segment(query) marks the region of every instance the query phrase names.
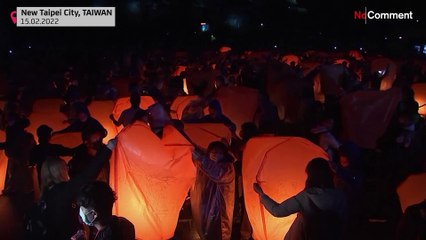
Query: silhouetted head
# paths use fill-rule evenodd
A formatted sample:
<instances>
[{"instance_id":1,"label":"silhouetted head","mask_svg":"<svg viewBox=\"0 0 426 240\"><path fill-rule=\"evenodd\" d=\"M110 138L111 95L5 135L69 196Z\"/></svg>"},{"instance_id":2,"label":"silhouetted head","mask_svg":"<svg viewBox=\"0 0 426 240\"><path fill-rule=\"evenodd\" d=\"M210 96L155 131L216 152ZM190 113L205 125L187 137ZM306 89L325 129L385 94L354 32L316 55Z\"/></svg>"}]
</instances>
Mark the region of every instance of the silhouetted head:
<instances>
[{"instance_id":1,"label":"silhouetted head","mask_svg":"<svg viewBox=\"0 0 426 240\"><path fill-rule=\"evenodd\" d=\"M306 172L308 176L306 181L305 188L310 188L314 187L323 188L332 188L334 187L333 178L333 174L328 163L328 161L322 158L313 158L308 164L306 168Z\"/></svg>"}]
</instances>

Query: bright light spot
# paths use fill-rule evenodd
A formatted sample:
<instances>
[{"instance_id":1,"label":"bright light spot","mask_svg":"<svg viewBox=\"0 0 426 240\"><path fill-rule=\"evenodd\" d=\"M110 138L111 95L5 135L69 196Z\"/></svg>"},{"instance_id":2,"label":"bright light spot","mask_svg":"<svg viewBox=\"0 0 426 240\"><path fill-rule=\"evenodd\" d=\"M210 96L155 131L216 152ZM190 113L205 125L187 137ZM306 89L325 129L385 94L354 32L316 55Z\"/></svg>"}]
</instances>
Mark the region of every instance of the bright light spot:
<instances>
[{"instance_id":1,"label":"bright light spot","mask_svg":"<svg viewBox=\"0 0 426 240\"><path fill-rule=\"evenodd\" d=\"M278 46L276 45L274 45L274 48L278 48Z\"/></svg>"},{"instance_id":2,"label":"bright light spot","mask_svg":"<svg viewBox=\"0 0 426 240\"><path fill-rule=\"evenodd\" d=\"M386 37L383 39L387 40L389 38Z\"/></svg>"},{"instance_id":3,"label":"bright light spot","mask_svg":"<svg viewBox=\"0 0 426 240\"><path fill-rule=\"evenodd\" d=\"M263 27L265 25L262 23L260 23L260 26Z\"/></svg>"},{"instance_id":4,"label":"bright light spot","mask_svg":"<svg viewBox=\"0 0 426 240\"><path fill-rule=\"evenodd\" d=\"M364 49L361 47L358 49L361 51Z\"/></svg>"},{"instance_id":5,"label":"bright light spot","mask_svg":"<svg viewBox=\"0 0 426 240\"><path fill-rule=\"evenodd\" d=\"M183 78L183 90L188 96L189 94L189 93L187 85L186 78Z\"/></svg>"},{"instance_id":6,"label":"bright light spot","mask_svg":"<svg viewBox=\"0 0 426 240\"><path fill-rule=\"evenodd\" d=\"M416 20L416 22L419 22L419 20Z\"/></svg>"},{"instance_id":7,"label":"bright light spot","mask_svg":"<svg viewBox=\"0 0 426 240\"><path fill-rule=\"evenodd\" d=\"M30 44L28 47L30 50L32 48Z\"/></svg>"},{"instance_id":8,"label":"bright light spot","mask_svg":"<svg viewBox=\"0 0 426 240\"><path fill-rule=\"evenodd\" d=\"M14 52L11 50L9 50L9 54L12 54Z\"/></svg>"},{"instance_id":9,"label":"bright light spot","mask_svg":"<svg viewBox=\"0 0 426 240\"><path fill-rule=\"evenodd\" d=\"M402 36L399 36L400 41L402 38Z\"/></svg>"},{"instance_id":10,"label":"bright light spot","mask_svg":"<svg viewBox=\"0 0 426 240\"><path fill-rule=\"evenodd\" d=\"M336 50L337 50L337 46L334 46L333 49Z\"/></svg>"}]
</instances>

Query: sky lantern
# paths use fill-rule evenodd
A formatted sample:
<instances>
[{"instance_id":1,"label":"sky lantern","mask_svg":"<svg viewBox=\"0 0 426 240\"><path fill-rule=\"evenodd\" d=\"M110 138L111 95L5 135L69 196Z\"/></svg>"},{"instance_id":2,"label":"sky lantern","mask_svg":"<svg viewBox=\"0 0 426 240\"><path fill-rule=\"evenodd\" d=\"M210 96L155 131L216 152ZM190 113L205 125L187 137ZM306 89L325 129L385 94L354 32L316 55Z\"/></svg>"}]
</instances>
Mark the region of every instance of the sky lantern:
<instances>
[{"instance_id":1,"label":"sky lantern","mask_svg":"<svg viewBox=\"0 0 426 240\"><path fill-rule=\"evenodd\" d=\"M223 46L219 48L219 52L222 53L226 53L231 51L232 49L228 46Z\"/></svg>"},{"instance_id":2,"label":"sky lantern","mask_svg":"<svg viewBox=\"0 0 426 240\"><path fill-rule=\"evenodd\" d=\"M344 139L352 141L361 147L369 149L375 149L378 138L384 134L396 110L398 104L401 98L401 94L399 90L394 88L386 91L359 91L343 96L340 101L342 122L344 133Z\"/></svg>"},{"instance_id":3,"label":"sky lantern","mask_svg":"<svg viewBox=\"0 0 426 240\"><path fill-rule=\"evenodd\" d=\"M170 107L170 115L172 119L176 119L181 120L182 118L183 113L186 107L193 101L200 101L200 98L197 96L194 95L190 96L177 96Z\"/></svg>"},{"instance_id":4,"label":"sky lantern","mask_svg":"<svg viewBox=\"0 0 426 240\"><path fill-rule=\"evenodd\" d=\"M419 105L419 108L418 113L423 116L426 116L426 83L416 83L411 86L414 92L414 97L416 102L417 101Z\"/></svg>"},{"instance_id":5,"label":"sky lantern","mask_svg":"<svg viewBox=\"0 0 426 240\"><path fill-rule=\"evenodd\" d=\"M206 149L211 142L216 141L220 141L223 139L230 143L231 137L231 133L228 127L223 124L217 123L188 123L184 125L184 130L188 137L197 145L205 149Z\"/></svg>"},{"instance_id":6,"label":"sky lantern","mask_svg":"<svg viewBox=\"0 0 426 240\"><path fill-rule=\"evenodd\" d=\"M291 215L283 218L277 218L271 215L260 203L259 195L254 192L253 187L253 183L259 183L265 193L277 202L281 202L295 195L304 189L307 176L305 170L307 163L314 158L320 157L327 159L327 154L318 146L305 139L297 137L258 137L250 140L245 149L243 155L242 169L245 206L248 214L249 220L253 228L253 238L257 240L280 240L284 238L295 218L296 214Z\"/></svg>"},{"instance_id":7,"label":"sky lantern","mask_svg":"<svg viewBox=\"0 0 426 240\"><path fill-rule=\"evenodd\" d=\"M5 181L7 169L7 161L8 161L4 150L0 150L0 193L4 188ZM0 142L4 142L5 140L5 133L4 131L0 131Z\"/></svg>"},{"instance_id":8,"label":"sky lantern","mask_svg":"<svg viewBox=\"0 0 426 240\"><path fill-rule=\"evenodd\" d=\"M37 141L36 129L43 124L47 125L53 129L53 131L58 131L66 128L69 124L65 122L67 119L66 115L60 111L60 107L64 100L58 99L39 99L34 102L33 109L32 113L28 117L31 125L26 130L33 134L36 141Z\"/></svg>"},{"instance_id":9,"label":"sky lantern","mask_svg":"<svg viewBox=\"0 0 426 240\"><path fill-rule=\"evenodd\" d=\"M136 122L121 131L117 137L117 145L113 152L111 160L110 184L118 196L118 200L115 203L113 213L127 218L134 224L137 238L154 240L161 239L169 239L173 237L178 220L179 213L190 188L195 180L195 168L192 162L192 147L185 138L180 135L177 130L167 125L164 130L164 139L160 140L149 128L146 124Z\"/></svg>"},{"instance_id":10,"label":"sky lantern","mask_svg":"<svg viewBox=\"0 0 426 240\"><path fill-rule=\"evenodd\" d=\"M224 87L220 88L216 95L217 100L220 102L223 114L236 124L237 128L237 135L240 130L243 123L248 122L255 122L255 115L258 108L258 103L259 95L257 90L245 87L241 87Z\"/></svg>"},{"instance_id":11,"label":"sky lantern","mask_svg":"<svg viewBox=\"0 0 426 240\"><path fill-rule=\"evenodd\" d=\"M402 210L405 212L406 208L412 205L417 204L426 200L426 173L421 173L423 174L419 174L411 175L402 183L398 186L397 191L400 201Z\"/></svg>"},{"instance_id":12,"label":"sky lantern","mask_svg":"<svg viewBox=\"0 0 426 240\"><path fill-rule=\"evenodd\" d=\"M361 51L355 50L350 50L348 53L348 55L358 61L362 61L364 59L361 53L359 52Z\"/></svg>"},{"instance_id":13,"label":"sky lantern","mask_svg":"<svg viewBox=\"0 0 426 240\"><path fill-rule=\"evenodd\" d=\"M380 76L384 76L381 82L380 86L380 90L384 91L390 89L392 86L396 78L397 70L398 72L397 66L395 62L387 58L377 58L371 61L371 73L376 73Z\"/></svg>"},{"instance_id":14,"label":"sky lantern","mask_svg":"<svg viewBox=\"0 0 426 240\"><path fill-rule=\"evenodd\" d=\"M281 58L281 62L285 63L290 66L293 61L294 63L295 64L293 65L298 66L300 62L300 58L298 56L291 54L287 54L289 55L286 55Z\"/></svg>"}]
</instances>

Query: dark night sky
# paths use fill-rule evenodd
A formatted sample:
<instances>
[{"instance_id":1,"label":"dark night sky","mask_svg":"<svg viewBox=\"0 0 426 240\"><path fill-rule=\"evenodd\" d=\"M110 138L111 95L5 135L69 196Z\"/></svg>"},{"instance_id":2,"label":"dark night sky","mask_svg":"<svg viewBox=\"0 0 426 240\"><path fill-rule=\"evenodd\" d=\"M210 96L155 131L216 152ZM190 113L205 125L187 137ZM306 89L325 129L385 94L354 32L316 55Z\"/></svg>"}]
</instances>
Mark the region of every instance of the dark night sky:
<instances>
[{"instance_id":1,"label":"dark night sky","mask_svg":"<svg viewBox=\"0 0 426 240\"><path fill-rule=\"evenodd\" d=\"M308 47L324 47L334 45L349 48L361 45L380 46L385 36L392 40L404 35L403 45L425 41L426 37L423 30L426 26L419 1L411 0L400 1L392 0L384 2L383 1L339 0L320 1L314 0L280 0L178 0L142 0L107 1L97 0L86 1L78 0L52 0L48 1L30 0L26 1L14 0L3 0L0 4L0 51L5 51L12 47L18 48L26 44L71 45L90 47L101 45L112 46L117 45L142 43L147 47L176 47L184 48L189 45L198 44L208 47L210 35L214 34L217 39L214 44L228 44L249 47L267 48L277 44L290 48L300 45ZM115 6L117 10L117 27L111 28L17 28L10 21L9 13L18 6ZM353 19L353 10L362 10L364 6L377 11L413 11L417 21L399 21L371 22L366 25ZM211 31L207 34L198 32L200 22L209 22ZM264 27L260 27L260 23L264 23ZM235 24L240 24L237 29Z\"/></svg>"}]
</instances>

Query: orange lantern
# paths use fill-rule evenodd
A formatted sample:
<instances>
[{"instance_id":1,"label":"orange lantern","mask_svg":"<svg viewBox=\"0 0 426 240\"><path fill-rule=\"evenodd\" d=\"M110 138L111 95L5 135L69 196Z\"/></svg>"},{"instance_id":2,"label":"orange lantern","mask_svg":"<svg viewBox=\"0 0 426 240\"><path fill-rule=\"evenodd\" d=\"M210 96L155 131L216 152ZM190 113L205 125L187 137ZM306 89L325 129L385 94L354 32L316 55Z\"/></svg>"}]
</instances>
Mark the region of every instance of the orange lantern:
<instances>
[{"instance_id":1,"label":"orange lantern","mask_svg":"<svg viewBox=\"0 0 426 240\"><path fill-rule=\"evenodd\" d=\"M226 116L233 122L237 125L237 133L239 132L243 123L248 122L255 122L255 115L258 107L258 103L259 95L257 90L245 87L221 87L217 93L216 98L220 102L223 113Z\"/></svg>"},{"instance_id":2,"label":"orange lantern","mask_svg":"<svg viewBox=\"0 0 426 240\"><path fill-rule=\"evenodd\" d=\"M170 107L170 115L172 119L182 119L183 112L188 105L193 101L198 101L201 99L197 96L177 96Z\"/></svg>"},{"instance_id":3,"label":"orange lantern","mask_svg":"<svg viewBox=\"0 0 426 240\"><path fill-rule=\"evenodd\" d=\"M36 100L33 106L33 111L28 118L29 118L31 124L27 130L35 136L33 137L37 140L36 130L40 125L45 124L51 127L55 131L61 130L68 126L68 124L63 122L67 119L65 115L59 111L60 105L64 102L60 99L39 99L41 100Z\"/></svg>"},{"instance_id":4,"label":"orange lantern","mask_svg":"<svg viewBox=\"0 0 426 240\"><path fill-rule=\"evenodd\" d=\"M401 98L401 94L399 90L394 88L386 91L360 91L346 95L340 100L342 121L344 133L346 139L352 141L361 147L369 149L375 149L377 139L384 134L388 126Z\"/></svg>"},{"instance_id":5,"label":"orange lantern","mask_svg":"<svg viewBox=\"0 0 426 240\"><path fill-rule=\"evenodd\" d=\"M426 83L417 83L412 85L412 88L414 92L414 97L416 102L417 101L419 105L419 108L418 113L423 116L426 116Z\"/></svg>"},{"instance_id":6,"label":"orange lantern","mask_svg":"<svg viewBox=\"0 0 426 240\"><path fill-rule=\"evenodd\" d=\"M282 218L273 217L263 206L260 202L259 195L253 191L253 183L259 183L266 194L277 202L281 202L297 194L304 189L306 178L305 169L308 162L314 158L320 157L327 159L327 154L318 146L305 139L297 137L258 137L250 140L245 149L243 155L242 167L244 195L245 204L249 220L253 228L253 239L274 240L283 239L290 227L296 217L295 214Z\"/></svg>"},{"instance_id":7,"label":"orange lantern","mask_svg":"<svg viewBox=\"0 0 426 240\"><path fill-rule=\"evenodd\" d=\"M0 192L4 189L5 179L6 179L7 165L7 161L8 161L4 150L0 150ZM4 131L0 131L0 142L4 142L5 140L5 133Z\"/></svg>"},{"instance_id":8,"label":"orange lantern","mask_svg":"<svg viewBox=\"0 0 426 240\"><path fill-rule=\"evenodd\" d=\"M406 208L412 205L417 204L425 200L426 200L426 173L421 173L423 174L410 175L402 184L398 186L397 191L400 201L402 210L405 212Z\"/></svg>"},{"instance_id":9,"label":"orange lantern","mask_svg":"<svg viewBox=\"0 0 426 240\"><path fill-rule=\"evenodd\" d=\"M380 90L384 91L390 89L392 86L396 78L397 70L397 66L395 62L389 59L385 58L378 58L371 61L371 71L372 73L376 72L380 75L384 75L384 77L381 82L380 89Z\"/></svg>"},{"instance_id":10,"label":"orange lantern","mask_svg":"<svg viewBox=\"0 0 426 240\"><path fill-rule=\"evenodd\" d=\"M364 59L361 53L357 50L350 50L348 53L348 55L358 61L362 61Z\"/></svg>"},{"instance_id":11,"label":"orange lantern","mask_svg":"<svg viewBox=\"0 0 426 240\"><path fill-rule=\"evenodd\" d=\"M203 148L206 149L211 142L216 141L220 141L224 139L229 143L231 139L231 133L228 127L223 124L213 123L195 123L191 124L184 124L184 130L187 135L194 143Z\"/></svg>"},{"instance_id":12,"label":"orange lantern","mask_svg":"<svg viewBox=\"0 0 426 240\"><path fill-rule=\"evenodd\" d=\"M297 66L298 66L300 62L300 60L298 56L291 54L287 55L286 55L282 57L281 62L285 63L290 66L293 61L296 67Z\"/></svg>"},{"instance_id":13,"label":"orange lantern","mask_svg":"<svg viewBox=\"0 0 426 240\"><path fill-rule=\"evenodd\" d=\"M179 213L189 190L195 179L195 168L192 162L192 146L174 128L167 126L164 130L164 139L160 140L144 123L136 122L121 131L117 137L118 141L111 160L110 184L117 194L118 199L115 203L114 213L127 218L134 224L137 238L144 239L169 239L173 237L178 220Z\"/></svg>"}]
</instances>

